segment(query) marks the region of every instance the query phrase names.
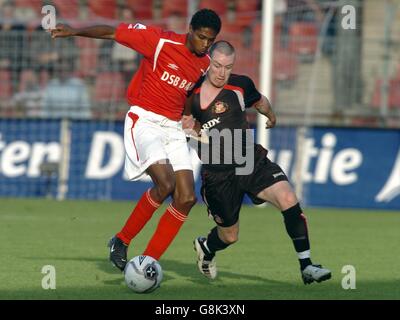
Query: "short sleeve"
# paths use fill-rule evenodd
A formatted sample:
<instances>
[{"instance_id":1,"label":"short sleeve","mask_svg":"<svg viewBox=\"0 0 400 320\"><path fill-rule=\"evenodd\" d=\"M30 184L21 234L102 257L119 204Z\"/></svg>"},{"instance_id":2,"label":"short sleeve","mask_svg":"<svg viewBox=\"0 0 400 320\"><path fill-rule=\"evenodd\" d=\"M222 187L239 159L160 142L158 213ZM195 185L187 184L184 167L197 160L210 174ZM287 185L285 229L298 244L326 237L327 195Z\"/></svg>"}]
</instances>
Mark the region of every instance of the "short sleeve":
<instances>
[{"instance_id":1,"label":"short sleeve","mask_svg":"<svg viewBox=\"0 0 400 320\"><path fill-rule=\"evenodd\" d=\"M252 107L254 104L260 100L262 96L256 88L254 83L249 77L245 76L243 76L242 80L242 84L244 91L244 99L245 107L248 108Z\"/></svg>"},{"instance_id":2,"label":"short sleeve","mask_svg":"<svg viewBox=\"0 0 400 320\"><path fill-rule=\"evenodd\" d=\"M155 50L160 38L161 34L161 29L153 26L146 26L142 24L138 23L134 24L128 24L122 23L116 28L115 40L119 43L138 52L146 57L150 57L154 54Z\"/></svg>"}]
</instances>

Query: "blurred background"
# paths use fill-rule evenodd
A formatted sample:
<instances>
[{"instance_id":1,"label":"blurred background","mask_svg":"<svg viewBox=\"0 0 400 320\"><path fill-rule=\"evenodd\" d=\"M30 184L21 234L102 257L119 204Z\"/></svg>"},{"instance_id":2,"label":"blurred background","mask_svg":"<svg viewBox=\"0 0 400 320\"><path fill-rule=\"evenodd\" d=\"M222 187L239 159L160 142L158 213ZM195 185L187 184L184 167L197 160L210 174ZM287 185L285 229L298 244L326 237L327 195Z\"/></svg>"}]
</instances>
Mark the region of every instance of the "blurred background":
<instances>
[{"instance_id":1,"label":"blurred background","mask_svg":"<svg viewBox=\"0 0 400 320\"><path fill-rule=\"evenodd\" d=\"M125 97L125 90L141 59L139 54L111 41L80 38L52 40L42 28L42 6L48 4L56 8L57 22L65 22L77 27L99 24L117 25L121 21L156 25L185 34L192 14L200 8L211 8L221 16L223 28L218 38L232 42L238 53L234 72L249 75L258 86L263 72L260 68L262 23L262 10L268 1L254 0L152 0L0 0L0 153L0 196L51 196L61 198L93 198L98 199L131 198L142 192L130 189L124 194L116 185L122 180L123 146L121 147L122 122L128 107ZM365 0L274 0L273 44L271 100L280 125L270 136L271 157L290 173L300 195L311 205L369 206L387 207L400 208L400 201L392 201L400 191L400 167L396 166L400 137L400 0L387 1ZM356 17L354 30L342 28L347 13L341 11L346 4L353 8ZM360 150L361 157L344 154L335 162L335 154L348 149ZM248 119L255 130L257 126L256 110L248 110ZM343 195L362 193L359 203L351 199L343 202ZM359 171L353 180L350 171L359 168L373 181L367 183ZM368 163L366 159L380 159L386 162ZM322 203L310 201L311 198L325 199ZM380 191L384 193L380 204L377 200ZM320 187L331 184L330 190ZM118 137L104 133L118 133ZM375 173L376 167L380 167L380 173ZM352 185L355 190L343 188ZM94 140L98 148L92 148ZM389 183L385 195L384 188Z\"/></svg>"},{"instance_id":2,"label":"blurred background","mask_svg":"<svg viewBox=\"0 0 400 320\"><path fill-rule=\"evenodd\" d=\"M139 54L109 41L78 38L52 42L41 26L41 7L47 3L56 7L57 22L66 22L76 27L100 23L116 25L121 21L154 24L181 33L186 33L191 14L199 8L209 7L221 15L223 28L219 38L231 41L238 50L236 72L247 74L258 84L260 74L261 12L263 0L235 0L219 1L197 0L92 0L63 0L53 1L31 0L0 0L0 85L0 116L5 117L46 117L50 113L63 115L61 106L53 113L49 104L58 95L54 93L60 87L59 78L69 78L68 84L81 90L74 98L79 100L79 106L87 111L73 116L94 119L122 118L126 109L124 91L141 58ZM348 126L369 126L398 128L400 124L400 81L399 38L400 32L399 1L355 0L351 1L299 0L274 0L275 13L273 61L273 85L271 98L281 123L295 124L302 120L305 112L309 112L313 124ZM345 5L352 5L356 10L356 29L348 31L341 27L343 15L340 9ZM60 99L61 105L73 109L65 99ZM53 88L53 96L45 94ZM313 100L311 108L306 104Z\"/></svg>"}]
</instances>

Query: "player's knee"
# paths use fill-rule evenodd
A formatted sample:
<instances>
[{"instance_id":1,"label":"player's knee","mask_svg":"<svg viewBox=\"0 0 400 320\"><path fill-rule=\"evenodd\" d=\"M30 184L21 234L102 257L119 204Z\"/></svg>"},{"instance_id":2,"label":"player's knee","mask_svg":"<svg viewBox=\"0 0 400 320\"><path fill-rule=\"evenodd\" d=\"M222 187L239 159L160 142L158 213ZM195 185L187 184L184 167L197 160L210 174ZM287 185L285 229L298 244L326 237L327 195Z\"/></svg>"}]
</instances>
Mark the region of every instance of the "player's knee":
<instances>
[{"instance_id":1,"label":"player's knee","mask_svg":"<svg viewBox=\"0 0 400 320\"><path fill-rule=\"evenodd\" d=\"M284 195L283 193L279 199L279 203L281 208L288 208L292 207L298 203L298 200L294 192L285 192Z\"/></svg>"},{"instance_id":2,"label":"player's knee","mask_svg":"<svg viewBox=\"0 0 400 320\"><path fill-rule=\"evenodd\" d=\"M224 233L221 238L222 238L221 240L227 244L231 245L232 244L236 243L239 239L238 237L238 233L234 232L227 232L229 233Z\"/></svg>"},{"instance_id":3,"label":"player's knee","mask_svg":"<svg viewBox=\"0 0 400 320\"><path fill-rule=\"evenodd\" d=\"M189 193L177 194L174 200L177 203L181 206L188 207L192 207L196 204L197 200L196 196L193 191L193 193Z\"/></svg>"},{"instance_id":4,"label":"player's knee","mask_svg":"<svg viewBox=\"0 0 400 320\"><path fill-rule=\"evenodd\" d=\"M161 198L165 198L167 197L174 192L175 187L175 183L174 181L166 180L158 184L157 187L158 192Z\"/></svg>"}]
</instances>

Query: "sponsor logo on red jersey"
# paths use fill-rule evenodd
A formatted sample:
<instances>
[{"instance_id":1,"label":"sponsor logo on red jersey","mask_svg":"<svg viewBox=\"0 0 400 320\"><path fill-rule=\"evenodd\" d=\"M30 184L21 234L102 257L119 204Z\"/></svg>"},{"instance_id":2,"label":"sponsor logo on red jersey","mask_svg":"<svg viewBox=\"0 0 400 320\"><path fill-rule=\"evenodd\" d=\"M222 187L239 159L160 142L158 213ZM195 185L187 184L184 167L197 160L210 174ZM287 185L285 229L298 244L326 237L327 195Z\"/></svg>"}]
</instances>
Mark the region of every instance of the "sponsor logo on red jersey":
<instances>
[{"instance_id":1,"label":"sponsor logo on red jersey","mask_svg":"<svg viewBox=\"0 0 400 320\"><path fill-rule=\"evenodd\" d=\"M176 75L170 73L166 71L165 70L160 79L163 81L168 83L168 84L178 88L183 89L186 91L190 91L193 88L194 84L194 83L180 77Z\"/></svg>"}]
</instances>

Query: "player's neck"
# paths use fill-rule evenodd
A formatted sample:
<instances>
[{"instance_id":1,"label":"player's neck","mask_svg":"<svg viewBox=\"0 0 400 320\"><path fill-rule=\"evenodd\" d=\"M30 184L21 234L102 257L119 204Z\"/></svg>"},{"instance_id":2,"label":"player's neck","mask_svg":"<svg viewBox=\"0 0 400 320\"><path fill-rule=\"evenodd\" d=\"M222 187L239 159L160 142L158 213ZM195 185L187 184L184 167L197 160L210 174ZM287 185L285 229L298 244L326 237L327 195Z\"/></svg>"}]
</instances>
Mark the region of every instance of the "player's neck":
<instances>
[{"instance_id":1,"label":"player's neck","mask_svg":"<svg viewBox=\"0 0 400 320\"><path fill-rule=\"evenodd\" d=\"M200 106L202 110L206 110L211 103L211 102L215 100L219 93L222 91L223 87L220 88L215 86L211 83L207 77L206 78L202 84L200 92Z\"/></svg>"},{"instance_id":2,"label":"player's neck","mask_svg":"<svg viewBox=\"0 0 400 320\"><path fill-rule=\"evenodd\" d=\"M203 83L203 86L205 86L207 90L214 92L218 92L222 90L224 88L222 87L218 87L213 84L209 79L210 78L206 77Z\"/></svg>"}]
</instances>

